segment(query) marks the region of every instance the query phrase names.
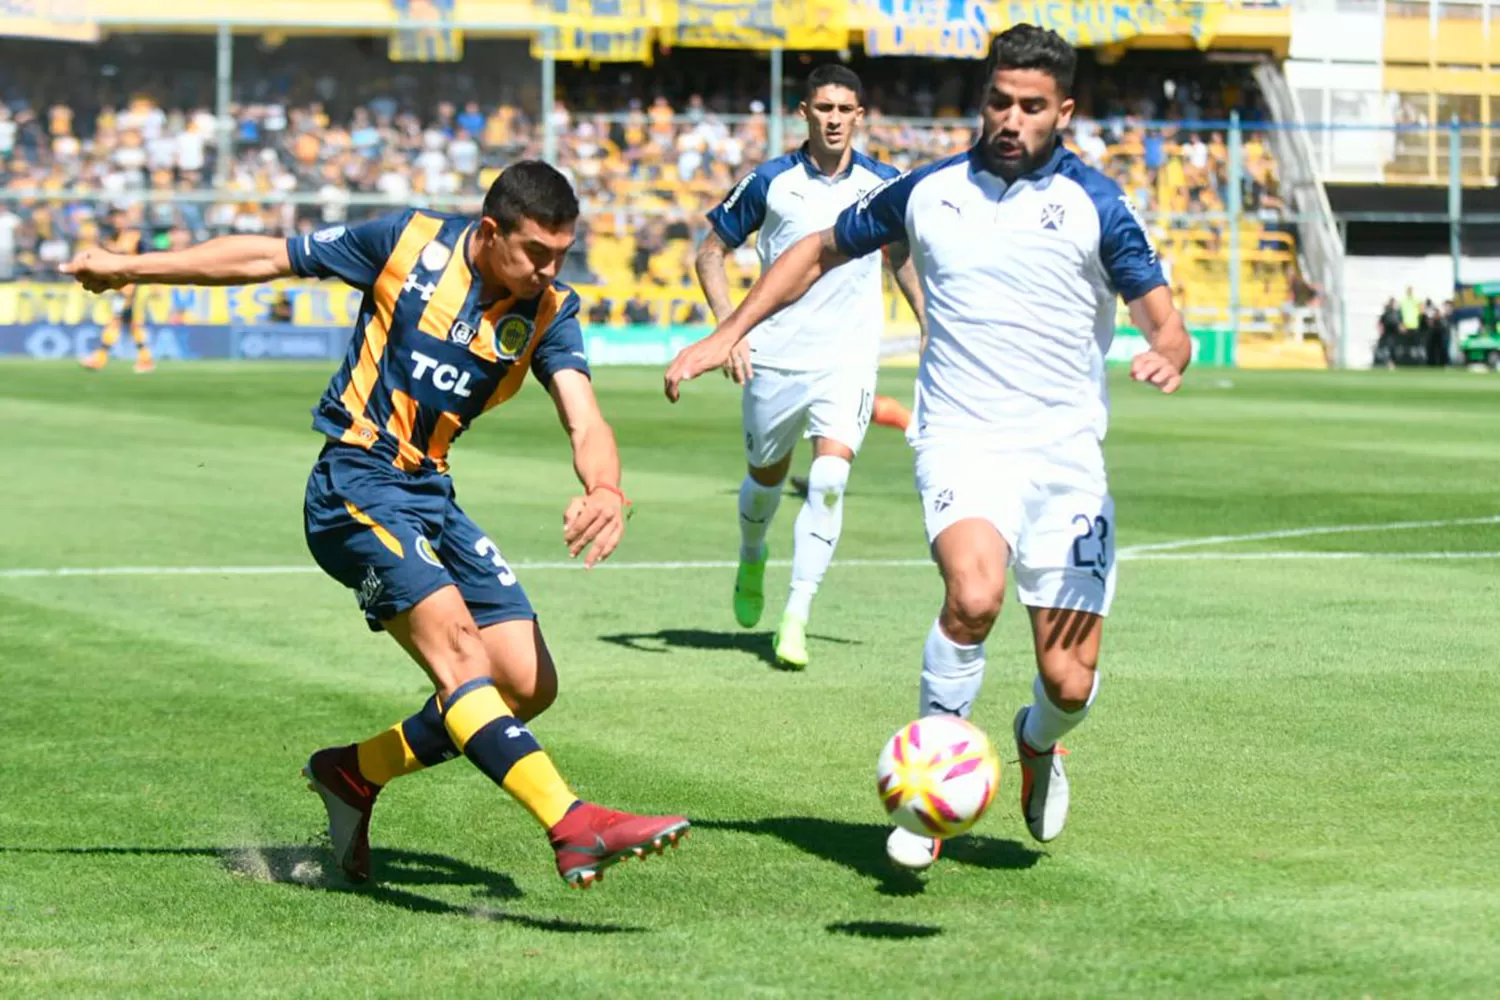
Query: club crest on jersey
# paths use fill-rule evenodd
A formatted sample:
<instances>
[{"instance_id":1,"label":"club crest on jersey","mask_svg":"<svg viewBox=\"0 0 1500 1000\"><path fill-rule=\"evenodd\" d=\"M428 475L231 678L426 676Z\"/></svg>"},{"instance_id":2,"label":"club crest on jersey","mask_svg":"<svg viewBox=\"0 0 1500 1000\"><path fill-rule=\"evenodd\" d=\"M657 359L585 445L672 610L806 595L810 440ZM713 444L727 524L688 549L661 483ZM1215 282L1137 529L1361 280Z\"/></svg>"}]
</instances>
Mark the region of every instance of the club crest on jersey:
<instances>
[{"instance_id":1,"label":"club crest on jersey","mask_svg":"<svg viewBox=\"0 0 1500 1000\"><path fill-rule=\"evenodd\" d=\"M508 359L513 359L521 353L530 339L533 327L532 323L523 316L510 315L505 317L498 326L496 333L498 353Z\"/></svg>"},{"instance_id":2,"label":"club crest on jersey","mask_svg":"<svg viewBox=\"0 0 1500 1000\"><path fill-rule=\"evenodd\" d=\"M455 320L449 330L448 339L458 345L467 347L472 343L477 331L473 326L461 320Z\"/></svg>"},{"instance_id":3,"label":"club crest on jersey","mask_svg":"<svg viewBox=\"0 0 1500 1000\"><path fill-rule=\"evenodd\" d=\"M1065 216L1064 206L1057 203L1050 203L1043 208L1041 214L1041 223L1044 229L1055 230L1061 229Z\"/></svg>"}]
</instances>

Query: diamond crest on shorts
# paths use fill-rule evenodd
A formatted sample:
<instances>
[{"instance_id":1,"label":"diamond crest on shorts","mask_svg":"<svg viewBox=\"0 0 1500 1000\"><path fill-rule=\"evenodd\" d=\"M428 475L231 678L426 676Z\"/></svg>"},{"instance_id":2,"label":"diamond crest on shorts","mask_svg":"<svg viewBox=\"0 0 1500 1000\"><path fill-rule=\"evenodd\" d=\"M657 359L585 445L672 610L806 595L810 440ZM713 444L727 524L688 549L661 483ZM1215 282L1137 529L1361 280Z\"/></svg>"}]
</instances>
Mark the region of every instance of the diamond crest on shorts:
<instances>
[{"instance_id":1,"label":"diamond crest on shorts","mask_svg":"<svg viewBox=\"0 0 1500 1000\"><path fill-rule=\"evenodd\" d=\"M952 505L954 498L953 490L950 488L943 488L936 495L933 500L933 509L935 513L940 513Z\"/></svg>"}]
</instances>

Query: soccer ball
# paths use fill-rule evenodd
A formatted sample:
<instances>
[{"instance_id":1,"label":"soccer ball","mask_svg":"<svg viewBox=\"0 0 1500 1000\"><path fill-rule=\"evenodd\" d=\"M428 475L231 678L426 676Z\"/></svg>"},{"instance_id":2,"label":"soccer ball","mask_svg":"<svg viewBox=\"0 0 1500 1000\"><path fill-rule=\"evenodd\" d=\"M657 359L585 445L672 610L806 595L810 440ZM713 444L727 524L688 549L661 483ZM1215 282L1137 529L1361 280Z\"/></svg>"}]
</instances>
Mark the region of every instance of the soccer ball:
<instances>
[{"instance_id":1,"label":"soccer ball","mask_svg":"<svg viewBox=\"0 0 1500 1000\"><path fill-rule=\"evenodd\" d=\"M911 723L898 730L885 745L878 762L877 789L887 812L896 824L917 835L942 839L954 837L970 829L984 813L999 786L1000 764L984 731L957 716L935 715Z\"/></svg>"}]
</instances>

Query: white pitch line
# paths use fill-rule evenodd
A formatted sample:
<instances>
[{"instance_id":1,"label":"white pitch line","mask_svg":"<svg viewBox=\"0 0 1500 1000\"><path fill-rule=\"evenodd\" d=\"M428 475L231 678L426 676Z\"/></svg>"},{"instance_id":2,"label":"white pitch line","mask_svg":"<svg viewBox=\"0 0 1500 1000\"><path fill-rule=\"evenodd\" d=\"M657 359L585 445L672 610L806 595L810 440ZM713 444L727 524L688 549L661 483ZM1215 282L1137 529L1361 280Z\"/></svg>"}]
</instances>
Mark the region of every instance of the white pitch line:
<instances>
[{"instance_id":1,"label":"white pitch line","mask_svg":"<svg viewBox=\"0 0 1500 1000\"><path fill-rule=\"evenodd\" d=\"M1404 521L1350 525L1319 526L1268 531L1236 535L1207 536L1131 546L1120 550L1121 558L1152 552L1164 552L1203 546L1365 532L1418 530L1449 527L1500 524L1500 515L1478 517L1424 521Z\"/></svg>"},{"instance_id":2,"label":"white pitch line","mask_svg":"<svg viewBox=\"0 0 1500 1000\"><path fill-rule=\"evenodd\" d=\"M1311 561L1336 560L1483 560L1500 559L1500 551L1367 552L1357 551L1270 551L1266 552L1225 553L1218 552L1120 553L1120 561L1137 562L1199 562L1300 560Z\"/></svg>"},{"instance_id":3,"label":"white pitch line","mask_svg":"<svg viewBox=\"0 0 1500 1000\"><path fill-rule=\"evenodd\" d=\"M1398 560L1481 560L1500 559L1500 550L1490 551L1373 552L1347 551L1284 551L1233 553L1190 553L1122 552L1118 558L1123 562ZM194 566L172 567L122 566L118 567L40 568L0 569L0 579L95 577L248 576L313 575L322 573L316 566ZM736 561L698 561L624 562L607 564L597 567L597 571L662 571L736 568ZM912 568L933 565L929 559L862 559L838 561L835 565L859 567ZM510 563L512 569L519 571L583 570L581 563L563 562ZM771 560L768 565L783 567L792 565L788 560Z\"/></svg>"}]
</instances>

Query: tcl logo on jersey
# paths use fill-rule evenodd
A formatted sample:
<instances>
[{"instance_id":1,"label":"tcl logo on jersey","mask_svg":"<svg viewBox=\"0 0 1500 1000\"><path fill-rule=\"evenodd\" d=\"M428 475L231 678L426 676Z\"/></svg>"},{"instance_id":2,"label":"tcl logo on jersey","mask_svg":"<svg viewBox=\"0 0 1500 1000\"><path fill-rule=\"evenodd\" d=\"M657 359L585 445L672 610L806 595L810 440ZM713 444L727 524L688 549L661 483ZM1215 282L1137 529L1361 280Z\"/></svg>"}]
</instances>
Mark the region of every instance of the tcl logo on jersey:
<instances>
[{"instance_id":1,"label":"tcl logo on jersey","mask_svg":"<svg viewBox=\"0 0 1500 1000\"><path fill-rule=\"evenodd\" d=\"M413 363L413 377L417 380L422 380L430 375L429 381L438 389L465 398L472 396L469 386L472 374L460 370L456 365L441 363L435 358L420 352L412 351L411 356Z\"/></svg>"}]
</instances>

